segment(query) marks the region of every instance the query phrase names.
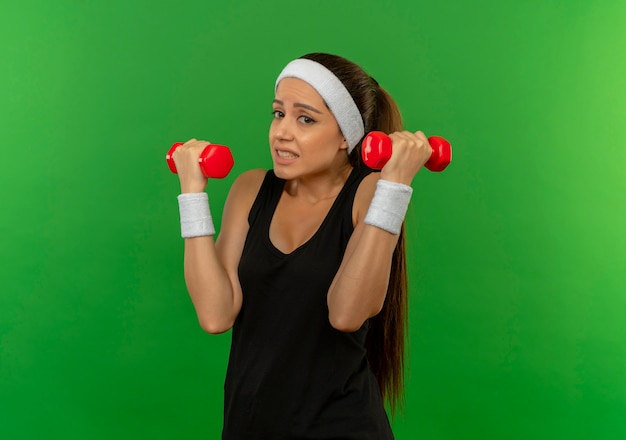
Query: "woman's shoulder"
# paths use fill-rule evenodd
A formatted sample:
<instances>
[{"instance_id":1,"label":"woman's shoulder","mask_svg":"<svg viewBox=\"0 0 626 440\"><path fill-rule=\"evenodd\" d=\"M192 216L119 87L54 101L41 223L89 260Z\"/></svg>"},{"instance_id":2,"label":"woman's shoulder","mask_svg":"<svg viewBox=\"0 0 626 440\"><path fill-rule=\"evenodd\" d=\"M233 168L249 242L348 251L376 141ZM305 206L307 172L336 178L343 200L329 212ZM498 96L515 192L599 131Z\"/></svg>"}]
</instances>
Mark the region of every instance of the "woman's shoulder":
<instances>
[{"instance_id":1,"label":"woman's shoulder","mask_svg":"<svg viewBox=\"0 0 626 440\"><path fill-rule=\"evenodd\" d=\"M362 220L367 212L375 191L377 183L380 178L380 172L371 172L362 179L356 192L353 207L353 219L355 225Z\"/></svg>"},{"instance_id":2,"label":"woman's shoulder","mask_svg":"<svg viewBox=\"0 0 626 440\"><path fill-rule=\"evenodd\" d=\"M372 197L376 188L377 183L380 178L380 172L371 172L364 177L363 177L359 185L356 195L356 199L366 198L368 204Z\"/></svg>"},{"instance_id":3,"label":"woman's shoulder","mask_svg":"<svg viewBox=\"0 0 626 440\"><path fill-rule=\"evenodd\" d=\"M248 210L254 201L265 178L267 171L262 169L255 169L251 170L245 171L238 176L237 177L231 186L226 201L227 206L231 206L237 209L238 212L241 209Z\"/></svg>"},{"instance_id":4,"label":"woman's shoulder","mask_svg":"<svg viewBox=\"0 0 626 440\"><path fill-rule=\"evenodd\" d=\"M224 206L222 224L227 225L226 234L221 233L220 236L224 235L228 236L235 231L240 231L244 236L248 226L248 216L263 182L267 171L260 169L253 169L242 173L237 177L231 186ZM220 241L224 241L223 237Z\"/></svg>"},{"instance_id":5,"label":"woman's shoulder","mask_svg":"<svg viewBox=\"0 0 626 440\"><path fill-rule=\"evenodd\" d=\"M229 193L229 199L247 204L254 200L264 180L268 170L260 169L253 169L241 173L235 180L231 186Z\"/></svg>"}]
</instances>

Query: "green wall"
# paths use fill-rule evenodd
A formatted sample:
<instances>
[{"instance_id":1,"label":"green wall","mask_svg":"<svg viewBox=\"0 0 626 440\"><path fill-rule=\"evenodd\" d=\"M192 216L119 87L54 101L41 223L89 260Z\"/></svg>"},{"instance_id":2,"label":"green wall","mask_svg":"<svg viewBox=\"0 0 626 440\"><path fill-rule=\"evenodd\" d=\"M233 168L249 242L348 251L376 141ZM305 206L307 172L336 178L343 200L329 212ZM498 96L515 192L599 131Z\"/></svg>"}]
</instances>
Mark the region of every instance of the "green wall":
<instances>
[{"instance_id":1,"label":"green wall","mask_svg":"<svg viewBox=\"0 0 626 440\"><path fill-rule=\"evenodd\" d=\"M414 182L415 192L409 219L411 294L410 367L406 413L394 421L397 439L622 439L626 437L626 194L624 121L626 114L626 1L401 1L355 0L306 2L215 1L183 0L175 2L133 1L25 0L0 6L0 130L2 148L0 237L0 439L57 439L218 438L221 426L222 388L230 338L202 333L184 287L176 197L179 187L163 158L171 142L196 137L230 145L237 160L233 175L208 187L217 218L233 176L249 168L271 166L267 143L274 79L286 62L309 51L337 52L361 64L395 96L404 114L407 128L448 137L454 148L453 164L442 175L421 171Z\"/></svg>"}]
</instances>

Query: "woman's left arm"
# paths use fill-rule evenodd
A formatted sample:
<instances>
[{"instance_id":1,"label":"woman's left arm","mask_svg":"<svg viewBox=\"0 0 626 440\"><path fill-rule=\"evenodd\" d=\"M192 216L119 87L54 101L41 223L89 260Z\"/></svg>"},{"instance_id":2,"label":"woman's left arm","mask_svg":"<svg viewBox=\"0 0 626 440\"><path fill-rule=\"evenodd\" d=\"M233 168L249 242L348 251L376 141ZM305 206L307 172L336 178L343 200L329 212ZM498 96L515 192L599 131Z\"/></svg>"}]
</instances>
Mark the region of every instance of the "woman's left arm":
<instances>
[{"instance_id":1,"label":"woman's left arm","mask_svg":"<svg viewBox=\"0 0 626 440\"><path fill-rule=\"evenodd\" d=\"M399 236L380 228L364 222L367 213L376 190L379 178L387 181L410 185L414 176L428 159L432 151L423 133L400 132L391 134L393 145L393 155L380 173L372 173L362 181L355 197L353 208L354 231L349 241L340 267L328 291L327 300L329 311L329 320L332 326L340 331L351 332L358 330L367 319L379 313L383 306L388 288L393 254Z\"/></svg>"},{"instance_id":2,"label":"woman's left arm","mask_svg":"<svg viewBox=\"0 0 626 440\"><path fill-rule=\"evenodd\" d=\"M372 173L361 183L355 199L355 229L349 241L340 267L329 289L327 297L329 312L329 320L332 326L338 330L346 332L352 332L358 330L367 319L377 314L382 308L386 296L390 273L393 252L398 241L398 236L371 225L364 224L363 220L372 197L379 177L378 173Z\"/></svg>"}]
</instances>

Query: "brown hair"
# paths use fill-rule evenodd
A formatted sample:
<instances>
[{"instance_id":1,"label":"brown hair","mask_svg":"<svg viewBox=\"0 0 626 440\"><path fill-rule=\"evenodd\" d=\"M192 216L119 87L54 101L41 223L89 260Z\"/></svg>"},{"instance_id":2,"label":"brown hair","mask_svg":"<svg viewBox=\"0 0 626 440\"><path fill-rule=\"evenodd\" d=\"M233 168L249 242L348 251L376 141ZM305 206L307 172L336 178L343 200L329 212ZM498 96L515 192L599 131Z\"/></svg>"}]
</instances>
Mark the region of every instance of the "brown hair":
<instances>
[{"instance_id":1,"label":"brown hair","mask_svg":"<svg viewBox=\"0 0 626 440\"><path fill-rule=\"evenodd\" d=\"M393 414L404 406L404 378L405 348L408 307L408 288L404 232L403 226L393 255L390 278L385 302L380 313L369 320L369 329L365 343L369 365L378 381L382 398L386 400ZM311 53L302 57L322 64L338 77L352 96L362 116L366 134L374 130L389 133L402 130L402 119L398 106L390 95L358 65L340 56L322 53ZM361 140L348 157L353 167L365 166L361 157Z\"/></svg>"}]
</instances>

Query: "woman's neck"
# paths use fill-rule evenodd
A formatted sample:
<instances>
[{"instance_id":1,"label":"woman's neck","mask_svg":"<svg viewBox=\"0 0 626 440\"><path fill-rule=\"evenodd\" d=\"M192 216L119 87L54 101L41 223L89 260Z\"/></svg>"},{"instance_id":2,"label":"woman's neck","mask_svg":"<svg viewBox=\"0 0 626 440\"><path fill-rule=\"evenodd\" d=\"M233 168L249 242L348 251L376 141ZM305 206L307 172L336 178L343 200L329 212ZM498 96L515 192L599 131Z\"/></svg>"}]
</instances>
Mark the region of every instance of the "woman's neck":
<instances>
[{"instance_id":1,"label":"woman's neck","mask_svg":"<svg viewBox=\"0 0 626 440\"><path fill-rule=\"evenodd\" d=\"M336 198L343 187L353 168L347 161L345 164L335 169L326 170L326 172L303 176L287 181L283 190L290 196L299 198L311 204L315 204L327 200Z\"/></svg>"}]
</instances>

